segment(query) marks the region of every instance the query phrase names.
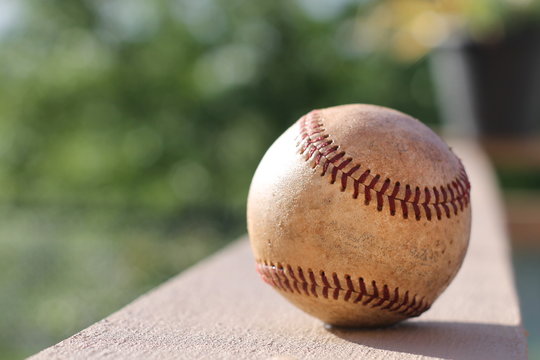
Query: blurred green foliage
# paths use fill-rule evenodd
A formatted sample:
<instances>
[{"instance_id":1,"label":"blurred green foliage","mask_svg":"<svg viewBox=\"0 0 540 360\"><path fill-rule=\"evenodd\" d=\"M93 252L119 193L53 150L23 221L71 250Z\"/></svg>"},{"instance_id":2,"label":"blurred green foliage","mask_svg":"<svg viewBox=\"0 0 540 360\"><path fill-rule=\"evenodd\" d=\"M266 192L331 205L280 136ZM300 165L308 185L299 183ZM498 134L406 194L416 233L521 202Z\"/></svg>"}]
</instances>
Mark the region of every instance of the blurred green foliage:
<instances>
[{"instance_id":1,"label":"blurred green foliage","mask_svg":"<svg viewBox=\"0 0 540 360\"><path fill-rule=\"evenodd\" d=\"M243 0L95 0L8 0L1 6L0 27L0 292L0 352L7 358L25 356L54 343L97 320L243 233L246 196L253 171L265 150L278 135L309 109L358 102L392 106L434 125L437 121L433 94L426 63L400 64L366 49L357 30L358 3L346 0L335 2L288 1L254 2Z\"/></svg>"},{"instance_id":2,"label":"blurred green foliage","mask_svg":"<svg viewBox=\"0 0 540 360\"><path fill-rule=\"evenodd\" d=\"M498 177L499 182L503 188L510 190L523 190L536 191L540 190L540 169L536 169L532 168L528 169L518 168L517 169L509 166L500 166L495 169Z\"/></svg>"}]
</instances>

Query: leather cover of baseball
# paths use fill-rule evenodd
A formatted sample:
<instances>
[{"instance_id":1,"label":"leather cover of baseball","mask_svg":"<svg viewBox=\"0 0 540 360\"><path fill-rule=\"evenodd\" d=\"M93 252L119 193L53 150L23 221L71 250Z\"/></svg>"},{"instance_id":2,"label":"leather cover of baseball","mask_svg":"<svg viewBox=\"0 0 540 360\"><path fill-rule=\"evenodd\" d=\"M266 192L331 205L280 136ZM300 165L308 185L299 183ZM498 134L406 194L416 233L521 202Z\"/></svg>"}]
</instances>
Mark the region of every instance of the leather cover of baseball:
<instances>
[{"instance_id":1,"label":"leather cover of baseball","mask_svg":"<svg viewBox=\"0 0 540 360\"><path fill-rule=\"evenodd\" d=\"M257 268L263 280L301 309L329 324L339 326L372 327L389 325L425 312L453 279L461 265L468 245L471 222L470 199L470 184L461 162L441 138L416 119L397 111L379 106L354 104L315 110L302 117L269 148L258 167L251 184L247 210L248 230Z\"/></svg>"}]
</instances>

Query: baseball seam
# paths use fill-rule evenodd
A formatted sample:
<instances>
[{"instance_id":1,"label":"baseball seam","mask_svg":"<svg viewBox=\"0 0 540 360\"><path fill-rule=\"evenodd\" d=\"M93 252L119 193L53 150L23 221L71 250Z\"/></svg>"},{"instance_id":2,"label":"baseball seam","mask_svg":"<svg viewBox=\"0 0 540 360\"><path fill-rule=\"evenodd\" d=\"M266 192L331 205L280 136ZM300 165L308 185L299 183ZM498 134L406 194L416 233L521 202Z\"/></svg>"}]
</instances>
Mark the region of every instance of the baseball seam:
<instances>
[{"instance_id":1,"label":"baseball seam","mask_svg":"<svg viewBox=\"0 0 540 360\"><path fill-rule=\"evenodd\" d=\"M318 275L309 267L306 272L299 265L294 272L292 265L287 265L257 260L257 270L263 280L270 285L285 292L317 298L321 296L326 299L341 300L396 313L406 317L414 317L418 316L430 308L431 304L423 297L419 298L418 294L410 297L409 291L402 292L397 286L392 292L386 284L381 287L373 280L370 285L361 277L354 279L346 273L341 279L334 271L329 279L325 271L319 271Z\"/></svg>"},{"instance_id":2,"label":"baseball seam","mask_svg":"<svg viewBox=\"0 0 540 360\"><path fill-rule=\"evenodd\" d=\"M305 156L307 162L312 161L312 167L322 167L321 176L329 175L331 185L340 179L341 191L345 191L351 182L353 189L353 198L357 199L360 193L364 193L364 202L367 206L375 199L378 211L383 211L385 199L391 215L394 216L399 208L404 219L408 219L410 214L414 214L415 219L420 220L423 216L431 222L434 213L438 220L443 219L443 213L450 219L452 212L455 216L469 205L470 193L470 184L465 171L461 163L459 173L449 184L438 186L425 186L423 192L418 185L414 189L408 184L403 185L398 181L394 181L388 178L381 182L382 176L369 169L359 172L362 166L347 155L345 151L340 151L340 147L326 131L318 111L313 111L299 120L300 131L299 140L297 144L300 154Z\"/></svg>"}]
</instances>

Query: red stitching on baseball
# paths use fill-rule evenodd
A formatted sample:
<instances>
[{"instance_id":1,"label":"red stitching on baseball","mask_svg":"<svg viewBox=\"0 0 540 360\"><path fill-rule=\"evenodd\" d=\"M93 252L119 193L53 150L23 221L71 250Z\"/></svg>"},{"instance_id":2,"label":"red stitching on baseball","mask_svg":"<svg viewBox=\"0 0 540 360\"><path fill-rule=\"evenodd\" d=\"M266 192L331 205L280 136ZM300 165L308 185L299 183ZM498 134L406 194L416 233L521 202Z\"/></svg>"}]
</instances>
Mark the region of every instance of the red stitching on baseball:
<instances>
[{"instance_id":1,"label":"red stitching on baseball","mask_svg":"<svg viewBox=\"0 0 540 360\"><path fill-rule=\"evenodd\" d=\"M296 273L291 265L284 266L280 263L256 260L257 271L265 282L281 291L305 296L322 297L329 300L342 300L348 302L353 298L353 303L391 312L395 312L408 317L414 317L418 316L430 308L431 304L423 297L418 300L418 295L409 296L409 291L405 291L401 297L399 287L394 288L392 292L386 283L380 288L374 279L368 287L362 277L358 277L358 284L356 288L350 274L344 274L342 280L335 271L331 277L332 281L330 281L325 271L320 270L317 277L312 269L307 270L308 275L307 280L304 275L304 271L300 266L296 268ZM340 284L346 284L345 288Z\"/></svg>"},{"instance_id":2,"label":"red stitching on baseball","mask_svg":"<svg viewBox=\"0 0 540 360\"><path fill-rule=\"evenodd\" d=\"M450 183L444 185L431 187L425 186L423 191L424 197L422 202L422 189L417 186L413 190L409 184L404 185L405 189L403 198L398 197L403 186L399 181L395 182L386 177L379 191L376 188L381 179L381 175L374 173L369 169L360 172L362 165L357 163L342 150L338 152L340 148L326 131L316 110L299 119L300 133L298 145L300 154L305 155L306 162L313 158L312 168L322 165L321 176L330 175L330 184L338 182L343 193L351 183L353 187L353 198L358 199L362 189L364 194L363 200L365 205L369 205L374 201L378 211L383 211L386 202L391 216L394 216L399 209L403 218L408 220L410 212L418 222L424 217L430 222L435 215L438 220L442 220L444 214L449 219L452 215L456 216L468 206L470 195L470 184L461 162L459 173Z\"/></svg>"}]
</instances>

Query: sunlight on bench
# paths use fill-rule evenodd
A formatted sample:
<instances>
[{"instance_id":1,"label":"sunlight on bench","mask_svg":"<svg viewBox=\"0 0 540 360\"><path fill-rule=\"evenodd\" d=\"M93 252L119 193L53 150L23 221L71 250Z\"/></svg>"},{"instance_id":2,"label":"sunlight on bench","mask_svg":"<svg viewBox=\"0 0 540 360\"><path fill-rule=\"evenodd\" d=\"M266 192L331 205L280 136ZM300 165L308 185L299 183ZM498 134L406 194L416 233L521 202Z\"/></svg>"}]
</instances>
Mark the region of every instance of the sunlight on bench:
<instances>
[{"instance_id":1,"label":"sunlight on bench","mask_svg":"<svg viewBox=\"0 0 540 360\"><path fill-rule=\"evenodd\" d=\"M293 306L258 278L247 238L241 239L225 249L172 279L110 316L75 335L35 355L32 359L113 358L148 358L171 359L175 358L320 359L370 358L375 359L442 358L473 359L523 359L527 357L526 335L521 325L520 312L515 288L508 240L500 197L492 171L481 150L471 142L450 142L456 154L461 157L470 176L472 187L473 226L470 246L463 266L455 280L428 312L420 317L390 328L378 330L351 330L326 328L320 321L305 314Z\"/></svg>"}]
</instances>

